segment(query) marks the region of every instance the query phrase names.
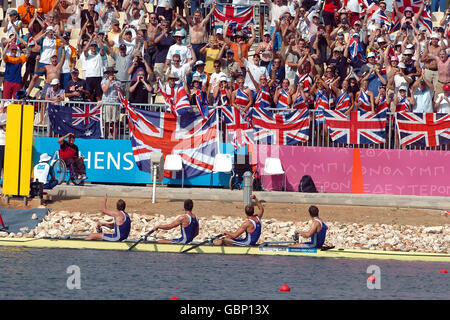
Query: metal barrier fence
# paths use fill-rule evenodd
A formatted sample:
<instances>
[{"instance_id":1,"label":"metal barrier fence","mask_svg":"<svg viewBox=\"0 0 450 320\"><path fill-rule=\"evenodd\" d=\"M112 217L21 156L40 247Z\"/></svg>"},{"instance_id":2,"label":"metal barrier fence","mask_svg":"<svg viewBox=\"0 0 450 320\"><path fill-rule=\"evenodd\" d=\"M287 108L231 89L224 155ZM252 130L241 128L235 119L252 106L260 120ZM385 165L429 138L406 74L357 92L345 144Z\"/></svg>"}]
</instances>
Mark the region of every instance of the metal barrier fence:
<instances>
[{"instance_id":1,"label":"metal barrier fence","mask_svg":"<svg viewBox=\"0 0 450 320\"><path fill-rule=\"evenodd\" d=\"M382 149L437 150L450 150L450 145L446 145L438 147L400 147L398 139L398 135L395 129L395 118L394 113L388 112L386 134L386 142L382 144L364 144L366 145L336 143L331 141L326 126L320 126L319 128L314 120L315 110L310 110L310 133L308 142L300 143L297 145L306 146L335 147L342 148L359 148ZM52 131L50 122L47 113L47 104L51 101L41 100L30 100L25 102L19 101L13 101L0 99L0 104L11 103L24 103L33 105L35 107L34 130L34 136L43 137L58 137ZM121 104L117 103L109 103L105 106L102 106L101 126L104 139L115 139L126 140L130 139L130 134L128 124L128 120L124 110L121 110L119 120L116 124L117 126L117 134L115 137L114 132L106 133L105 129L104 108L116 108L121 109ZM163 104L134 104L132 105L150 111L165 112L171 112L170 108ZM63 101L58 104L66 106L73 106L96 105L102 103L92 102ZM219 120L219 136L224 138L223 142L229 142L225 133L224 122ZM272 111L280 111L280 109L269 108ZM283 112L287 112L284 108Z\"/></svg>"}]
</instances>

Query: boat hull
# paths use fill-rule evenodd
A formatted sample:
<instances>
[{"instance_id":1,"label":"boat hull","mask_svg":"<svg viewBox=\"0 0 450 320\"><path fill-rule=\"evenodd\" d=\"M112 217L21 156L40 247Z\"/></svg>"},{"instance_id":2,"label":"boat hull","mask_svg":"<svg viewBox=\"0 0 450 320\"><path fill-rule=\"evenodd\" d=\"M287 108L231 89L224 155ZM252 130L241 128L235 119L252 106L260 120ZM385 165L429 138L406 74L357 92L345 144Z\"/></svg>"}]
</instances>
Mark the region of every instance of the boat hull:
<instances>
[{"instance_id":1,"label":"boat hull","mask_svg":"<svg viewBox=\"0 0 450 320\"><path fill-rule=\"evenodd\" d=\"M325 251L313 249L290 248L286 246L277 245L255 246L223 246L203 245L188 251L188 253L207 254L253 255L268 255L297 256L327 258L340 258L363 259L415 261L440 262L450 262L450 254L425 253L394 251L365 250L361 249L330 249ZM52 248L73 249L110 250L127 251L136 241L111 242L78 240L76 239L59 239L3 238L0 241L0 247ZM154 242L141 242L132 251L149 252L178 253L193 246L193 244L162 244Z\"/></svg>"}]
</instances>

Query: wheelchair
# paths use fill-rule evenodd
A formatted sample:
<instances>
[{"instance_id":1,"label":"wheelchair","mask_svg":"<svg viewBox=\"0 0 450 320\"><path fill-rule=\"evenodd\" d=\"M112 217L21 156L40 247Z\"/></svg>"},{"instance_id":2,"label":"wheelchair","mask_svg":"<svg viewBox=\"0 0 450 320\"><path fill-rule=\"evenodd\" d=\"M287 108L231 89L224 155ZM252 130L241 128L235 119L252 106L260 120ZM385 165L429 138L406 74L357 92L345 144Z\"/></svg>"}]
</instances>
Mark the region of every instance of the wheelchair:
<instances>
[{"instance_id":1,"label":"wheelchair","mask_svg":"<svg viewBox=\"0 0 450 320\"><path fill-rule=\"evenodd\" d=\"M69 185L71 181L75 185L83 185L85 180L80 179L76 176L72 165L68 168L64 160L59 157L59 151L55 151L50 164L53 168L54 174L55 174L55 178L58 182L58 185L64 182Z\"/></svg>"}]
</instances>

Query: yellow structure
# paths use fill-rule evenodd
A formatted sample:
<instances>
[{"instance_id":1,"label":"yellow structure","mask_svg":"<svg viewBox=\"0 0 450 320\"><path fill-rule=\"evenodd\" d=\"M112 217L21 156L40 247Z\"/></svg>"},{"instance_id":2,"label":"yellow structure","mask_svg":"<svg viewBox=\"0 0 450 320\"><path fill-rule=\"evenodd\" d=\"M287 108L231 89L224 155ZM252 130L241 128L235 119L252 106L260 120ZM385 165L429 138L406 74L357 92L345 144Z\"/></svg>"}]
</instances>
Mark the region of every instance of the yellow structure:
<instances>
[{"instance_id":1,"label":"yellow structure","mask_svg":"<svg viewBox=\"0 0 450 320\"><path fill-rule=\"evenodd\" d=\"M32 153L33 155L33 130L34 108L32 105L9 104L7 108L6 140L5 142L4 173L3 194L8 196L28 196L30 191L30 181L33 164Z\"/></svg>"}]
</instances>

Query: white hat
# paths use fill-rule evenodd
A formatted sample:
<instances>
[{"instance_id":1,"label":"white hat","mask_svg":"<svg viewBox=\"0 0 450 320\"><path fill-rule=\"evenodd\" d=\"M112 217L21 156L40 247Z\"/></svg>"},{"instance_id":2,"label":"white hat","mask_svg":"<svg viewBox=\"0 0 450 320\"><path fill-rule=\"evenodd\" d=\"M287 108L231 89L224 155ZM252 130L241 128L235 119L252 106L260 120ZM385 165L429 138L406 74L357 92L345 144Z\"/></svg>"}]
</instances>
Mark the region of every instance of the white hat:
<instances>
[{"instance_id":1,"label":"white hat","mask_svg":"<svg viewBox=\"0 0 450 320\"><path fill-rule=\"evenodd\" d=\"M424 32L425 31L426 33L427 30L428 29L423 26L422 25L419 29L420 32Z\"/></svg>"},{"instance_id":2,"label":"white hat","mask_svg":"<svg viewBox=\"0 0 450 320\"><path fill-rule=\"evenodd\" d=\"M431 38L435 38L439 39L439 35L437 33L433 32L431 35Z\"/></svg>"},{"instance_id":3,"label":"white hat","mask_svg":"<svg viewBox=\"0 0 450 320\"><path fill-rule=\"evenodd\" d=\"M379 37L377 40L378 43L386 42L384 38L383 37Z\"/></svg>"},{"instance_id":4,"label":"white hat","mask_svg":"<svg viewBox=\"0 0 450 320\"><path fill-rule=\"evenodd\" d=\"M403 53L403 54L408 55L412 55L414 53L413 50L409 49L406 49Z\"/></svg>"},{"instance_id":5,"label":"white hat","mask_svg":"<svg viewBox=\"0 0 450 320\"><path fill-rule=\"evenodd\" d=\"M413 12L412 8L410 7L406 7L404 10L404 12L408 11L408 10L412 12Z\"/></svg>"},{"instance_id":6,"label":"white hat","mask_svg":"<svg viewBox=\"0 0 450 320\"><path fill-rule=\"evenodd\" d=\"M53 26L49 26L45 29L48 31L53 31L54 29L54 27Z\"/></svg>"},{"instance_id":7,"label":"white hat","mask_svg":"<svg viewBox=\"0 0 450 320\"><path fill-rule=\"evenodd\" d=\"M56 78L52 80L50 84L51 85L55 85L60 84L60 83L59 79Z\"/></svg>"},{"instance_id":8,"label":"white hat","mask_svg":"<svg viewBox=\"0 0 450 320\"><path fill-rule=\"evenodd\" d=\"M373 57L375 57L376 56L374 52L370 52L368 55L368 58Z\"/></svg>"},{"instance_id":9,"label":"white hat","mask_svg":"<svg viewBox=\"0 0 450 320\"><path fill-rule=\"evenodd\" d=\"M227 76L224 75L219 78L219 82L226 81L227 81Z\"/></svg>"},{"instance_id":10,"label":"white hat","mask_svg":"<svg viewBox=\"0 0 450 320\"><path fill-rule=\"evenodd\" d=\"M44 153L40 155L40 159L39 162L46 162L50 160L52 158L46 153Z\"/></svg>"},{"instance_id":11,"label":"white hat","mask_svg":"<svg viewBox=\"0 0 450 320\"><path fill-rule=\"evenodd\" d=\"M201 60L198 60L195 64L195 66L204 65L206 64Z\"/></svg>"},{"instance_id":12,"label":"white hat","mask_svg":"<svg viewBox=\"0 0 450 320\"><path fill-rule=\"evenodd\" d=\"M173 36L175 37L180 36L181 37L185 37L185 35L182 31L178 30L180 31L176 31Z\"/></svg>"},{"instance_id":13,"label":"white hat","mask_svg":"<svg viewBox=\"0 0 450 320\"><path fill-rule=\"evenodd\" d=\"M399 91L402 90L403 90L407 91L407 87L403 85L399 87Z\"/></svg>"},{"instance_id":14,"label":"white hat","mask_svg":"<svg viewBox=\"0 0 450 320\"><path fill-rule=\"evenodd\" d=\"M406 47L406 49L413 49L414 47L414 45L412 44L408 44Z\"/></svg>"},{"instance_id":15,"label":"white hat","mask_svg":"<svg viewBox=\"0 0 450 320\"><path fill-rule=\"evenodd\" d=\"M216 34L223 34L223 29L222 28L218 28L216 32Z\"/></svg>"}]
</instances>

